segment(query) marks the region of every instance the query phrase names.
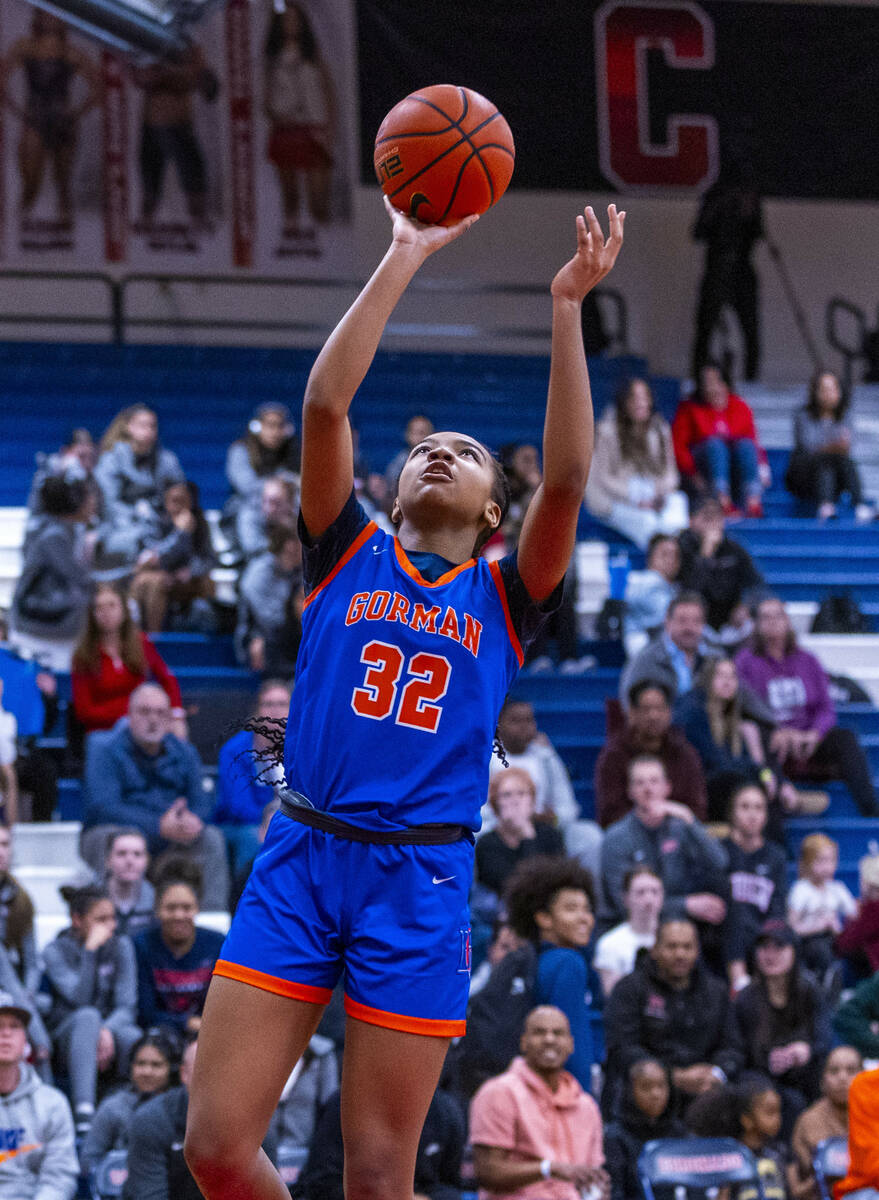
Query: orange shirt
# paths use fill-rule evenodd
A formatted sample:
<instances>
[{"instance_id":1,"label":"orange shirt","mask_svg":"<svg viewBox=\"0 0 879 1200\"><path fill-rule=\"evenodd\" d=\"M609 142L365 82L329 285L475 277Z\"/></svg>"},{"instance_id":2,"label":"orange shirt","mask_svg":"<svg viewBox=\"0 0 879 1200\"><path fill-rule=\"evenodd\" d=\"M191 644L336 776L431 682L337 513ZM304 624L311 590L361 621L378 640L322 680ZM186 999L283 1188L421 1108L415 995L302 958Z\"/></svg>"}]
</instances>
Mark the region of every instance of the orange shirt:
<instances>
[{"instance_id":1,"label":"orange shirt","mask_svg":"<svg viewBox=\"0 0 879 1200\"><path fill-rule=\"evenodd\" d=\"M834 1185L834 1194L837 1200L849 1193L862 1188L879 1188L879 1069L859 1073L852 1082L849 1093L849 1131L848 1135L849 1157L849 1168L847 1176Z\"/></svg>"}]
</instances>

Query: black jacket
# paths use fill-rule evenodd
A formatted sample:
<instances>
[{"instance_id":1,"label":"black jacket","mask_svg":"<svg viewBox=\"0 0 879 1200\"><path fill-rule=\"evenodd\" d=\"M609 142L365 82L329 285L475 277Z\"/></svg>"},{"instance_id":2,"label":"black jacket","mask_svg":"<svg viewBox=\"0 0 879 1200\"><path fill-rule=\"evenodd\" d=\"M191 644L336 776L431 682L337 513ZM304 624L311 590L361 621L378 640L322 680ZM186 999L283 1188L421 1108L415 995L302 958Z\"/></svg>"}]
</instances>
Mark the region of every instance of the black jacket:
<instances>
[{"instance_id":1,"label":"black jacket","mask_svg":"<svg viewBox=\"0 0 879 1200\"><path fill-rule=\"evenodd\" d=\"M688 988L678 991L673 989L659 977L652 958L646 957L631 974L620 980L609 997L605 1011L605 1032L608 1078L617 1088L631 1064L644 1057L656 1057L671 1070L707 1062L719 1067L732 1079L743 1066L743 1049L727 985L697 963Z\"/></svg>"},{"instance_id":2,"label":"black jacket","mask_svg":"<svg viewBox=\"0 0 879 1200\"><path fill-rule=\"evenodd\" d=\"M766 586L764 579L747 550L737 542L724 537L711 558L701 554L701 538L693 530L684 530L679 536L681 563L678 582L682 589L698 591L703 597L707 607L707 624L718 631L726 624L734 608L752 593Z\"/></svg>"},{"instance_id":3,"label":"black jacket","mask_svg":"<svg viewBox=\"0 0 879 1200\"><path fill-rule=\"evenodd\" d=\"M460 1176L462 1156L466 1139L464 1114L457 1101L444 1091L436 1091L429 1108L419 1144L414 1173L415 1193L426 1195L432 1200L460 1200ZM309 1150L308 1158L296 1183L293 1195L301 1200L344 1200L343 1181L343 1146L342 1139L340 1093L336 1092L327 1102L319 1119Z\"/></svg>"},{"instance_id":4,"label":"black jacket","mask_svg":"<svg viewBox=\"0 0 879 1200\"><path fill-rule=\"evenodd\" d=\"M632 1097L631 1085L627 1080L620 1106L618 1118L605 1126L604 1139L605 1167L610 1177L611 1187L610 1200L643 1200L643 1192L638 1178L637 1164L640 1153L646 1143L655 1139L686 1136L686 1127L674 1116L670 1104L664 1114L654 1121L649 1120L642 1111L637 1108Z\"/></svg>"}]
</instances>

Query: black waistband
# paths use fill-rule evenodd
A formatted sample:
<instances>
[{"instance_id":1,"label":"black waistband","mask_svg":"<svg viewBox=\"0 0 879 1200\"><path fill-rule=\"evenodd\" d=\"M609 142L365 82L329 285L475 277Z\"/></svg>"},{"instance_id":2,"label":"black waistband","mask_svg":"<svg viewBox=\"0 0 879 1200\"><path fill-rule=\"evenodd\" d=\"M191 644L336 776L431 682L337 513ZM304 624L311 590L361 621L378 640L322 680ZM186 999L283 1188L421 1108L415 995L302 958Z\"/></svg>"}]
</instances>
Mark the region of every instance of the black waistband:
<instances>
[{"instance_id":1,"label":"black waistband","mask_svg":"<svg viewBox=\"0 0 879 1200\"><path fill-rule=\"evenodd\" d=\"M432 845L449 844L462 840L475 841L473 833L468 827L457 824L435 824L411 827L407 829L383 831L368 829L345 822L315 808L293 802L285 797L281 797L280 811L290 818L337 837L358 842L391 845Z\"/></svg>"}]
</instances>

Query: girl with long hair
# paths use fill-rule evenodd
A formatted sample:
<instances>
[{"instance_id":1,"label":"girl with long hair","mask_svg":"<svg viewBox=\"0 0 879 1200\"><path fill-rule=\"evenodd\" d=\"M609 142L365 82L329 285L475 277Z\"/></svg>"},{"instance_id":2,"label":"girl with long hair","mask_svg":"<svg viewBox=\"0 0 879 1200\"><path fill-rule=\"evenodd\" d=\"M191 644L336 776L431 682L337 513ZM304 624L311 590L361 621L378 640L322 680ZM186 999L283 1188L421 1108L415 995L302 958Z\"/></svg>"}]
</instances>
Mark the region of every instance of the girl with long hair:
<instances>
[{"instance_id":1,"label":"girl with long hair","mask_svg":"<svg viewBox=\"0 0 879 1200\"><path fill-rule=\"evenodd\" d=\"M185 1157L209 1200L285 1200L286 1190L259 1146L292 1066L301 1056L344 969L347 1014L341 1107L347 1195L392 1199L411 1193L418 1142L451 1038L464 1033L470 957L468 894L473 872L473 838L488 785L488 767L498 713L532 637L556 599L572 553L593 444L591 398L580 324L581 301L611 269L623 240L623 216L611 205L607 240L591 207L576 222L576 253L552 280L553 336L543 451L544 479L526 515L517 553L490 565L477 556L503 519L507 496L502 468L482 443L460 432L436 432L414 447L402 470L391 518L397 535L379 530L356 503L348 411L394 309L424 260L468 230L475 216L446 227L422 225L385 203L393 225L392 244L370 280L328 340L312 368L304 397L301 517L306 593L303 638L286 737L285 773L289 787L239 905L207 998L190 1101Z\"/></svg>"},{"instance_id":2,"label":"girl with long hair","mask_svg":"<svg viewBox=\"0 0 879 1200\"><path fill-rule=\"evenodd\" d=\"M644 549L655 533L676 534L686 526L688 518L687 499L680 490L669 424L655 409L652 391L646 380L636 378L629 381L618 392L613 406L603 415L596 428L595 452L584 501L591 512Z\"/></svg>"},{"instance_id":3,"label":"girl with long hair","mask_svg":"<svg viewBox=\"0 0 879 1200\"><path fill-rule=\"evenodd\" d=\"M110 729L127 713L130 696L139 685L150 679L159 684L169 697L175 722L184 722L184 713L179 685L150 640L140 629L131 614L124 589L115 584L103 583L96 590L88 610L85 628L73 656L72 687L73 708L76 718L86 733L99 729Z\"/></svg>"},{"instance_id":4,"label":"girl with long hair","mask_svg":"<svg viewBox=\"0 0 879 1200\"><path fill-rule=\"evenodd\" d=\"M875 515L873 507L864 503L860 473L851 456L853 432L851 423L847 416L851 398L836 373L826 370L817 370L811 379L806 404L794 414L794 446L785 477L785 486L797 497L817 505L817 518L823 521L836 517L839 499L847 492L854 510L855 519L860 522L870 522Z\"/></svg>"}]
</instances>

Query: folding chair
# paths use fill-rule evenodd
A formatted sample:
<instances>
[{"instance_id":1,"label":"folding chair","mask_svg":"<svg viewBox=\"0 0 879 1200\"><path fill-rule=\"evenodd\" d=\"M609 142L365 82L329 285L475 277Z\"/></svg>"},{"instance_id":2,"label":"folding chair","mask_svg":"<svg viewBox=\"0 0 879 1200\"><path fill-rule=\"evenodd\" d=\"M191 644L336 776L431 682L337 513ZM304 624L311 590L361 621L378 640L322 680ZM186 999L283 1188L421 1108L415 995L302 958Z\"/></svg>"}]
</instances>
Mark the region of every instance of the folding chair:
<instances>
[{"instance_id":1,"label":"folding chair","mask_svg":"<svg viewBox=\"0 0 879 1200\"><path fill-rule=\"evenodd\" d=\"M92 1171L90 1182L92 1200L112 1200L122 1195L122 1191L128 1175L127 1160L127 1149L116 1149L108 1152Z\"/></svg>"},{"instance_id":2,"label":"folding chair","mask_svg":"<svg viewBox=\"0 0 879 1200\"><path fill-rule=\"evenodd\" d=\"M820 1195L822 1200L832 1200L832 1193L828 1184L845 1177L848 1172L848 1146L846 1137L838 1136L822 1140L815 1149L812 1164Z\"/></svg>"},{"instance_id":3,"label":"folding chair","mask_svg":"<svg viewBox=\"0 0 879 1200\"><path fill-rule=\"evenodd\" d=\"M709 1190L735 1184L751 1183L756 1187L758 1200L766 1199L756 1159L752 1152L732 1138L704 1138L693 1137L654 1140L645 1145L638 1160L638 1174L646 1200L655 1200L654 1187L674 1188L676 1200L680 1200L691 1192L703 1195Z\"/></svg>"}]
</instances>

